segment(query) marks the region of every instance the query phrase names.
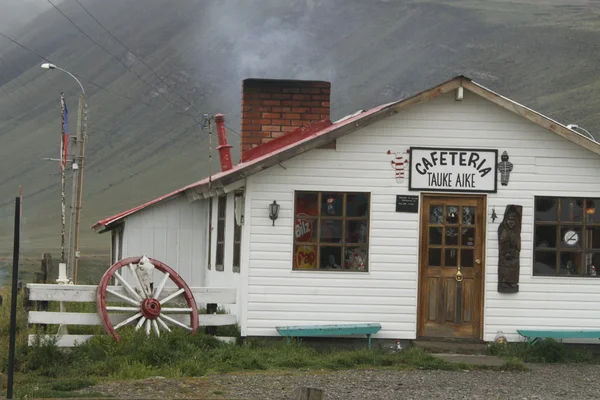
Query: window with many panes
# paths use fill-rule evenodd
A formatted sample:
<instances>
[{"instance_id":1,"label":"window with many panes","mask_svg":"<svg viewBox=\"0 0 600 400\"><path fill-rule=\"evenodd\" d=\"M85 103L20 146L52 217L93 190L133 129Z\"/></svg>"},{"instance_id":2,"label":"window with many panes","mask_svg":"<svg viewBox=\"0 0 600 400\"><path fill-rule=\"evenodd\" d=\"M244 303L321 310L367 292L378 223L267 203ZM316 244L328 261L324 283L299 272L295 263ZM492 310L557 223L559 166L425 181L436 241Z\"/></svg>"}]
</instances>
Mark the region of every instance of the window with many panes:
<instances>
[{"instance_id":1,"label":"window with many panes","mask_svg":"<svg viewBox=\"0 0 600 400\"><path fill-rule=\"evenodd\" d=\"M240 272L241 254L242 225L241 216L243 210L237 210L242 207L242 194L236 193L234 199L234 216L233 249L233 272Z\"/></svg>"},{"instance_id":2,"label":"window with many panes","mask_svg":"<svg viewBox=\"0 0 600 400\"><path fill-rule=\"evenodd\" d=\"M534 239L534 261L533 274L539 276L587 276L591 277L600 276L600 270L597 274L596 268L600 267L600 211L596 211L596 205L599 204L600 199L596 198L564 197L536 197L534 215L535 222Z\"/></svg>"},{"instance_id":3,"label":"window with many panes","mask_svg":"<svg viewBox=\"0 0 600 400\"><path fill-rule=\"evenodd\" d=\"M370 202L370 193L340 192L316 192L296 191L295 195L294 214L294 249L293 270L368 271L369 220Z\"/></svg>"},{"instance_id":4,"label":"window with many panes","mask_svg":"<svg viewBox=\"0 0 600 400\"><path fill-rule=\"evenodd\" d=\"M217 232L216 255L216 269L222 271L224 270L224 257L225 235L226 209L226 195L218 196L217 219Z\"/></svg>"}]
</instances>

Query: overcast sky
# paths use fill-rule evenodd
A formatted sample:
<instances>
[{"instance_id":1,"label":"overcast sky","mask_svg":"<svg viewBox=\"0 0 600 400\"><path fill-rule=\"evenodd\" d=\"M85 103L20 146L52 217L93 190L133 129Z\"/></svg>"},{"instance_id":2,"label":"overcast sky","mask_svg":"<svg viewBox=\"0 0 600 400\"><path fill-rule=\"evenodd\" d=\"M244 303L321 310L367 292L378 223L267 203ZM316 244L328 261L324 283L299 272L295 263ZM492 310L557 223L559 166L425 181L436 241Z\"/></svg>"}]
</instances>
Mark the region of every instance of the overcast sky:
<instances>
[{"instance_id":1,"label":"overcast sky","mask_svg":"<svg viewBox=\"0 0 600 400\"><path fill-rule=\"evenodd\" d=\"M11 31L29 22L42 12L47 10L52 7L46 0L0 0L0 29L3 33ZM63 0L55 0L55 4L60 4Z\"/></svg>"}]
</instances>

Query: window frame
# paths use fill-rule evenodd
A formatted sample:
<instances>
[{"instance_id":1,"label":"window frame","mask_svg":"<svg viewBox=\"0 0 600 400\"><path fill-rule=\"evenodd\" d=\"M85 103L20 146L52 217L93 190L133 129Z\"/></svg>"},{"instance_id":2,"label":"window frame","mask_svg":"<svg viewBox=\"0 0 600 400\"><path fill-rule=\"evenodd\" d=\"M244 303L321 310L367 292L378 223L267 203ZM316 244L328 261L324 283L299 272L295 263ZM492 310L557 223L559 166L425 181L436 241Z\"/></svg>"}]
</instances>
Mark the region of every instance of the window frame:
<instances>
[{"instance_id":1,"label":"window frame","mask_svg":"<svg viewBox=\"0 0 600 400\"><path fill-rule=\"evenodd\" d=\"M242 200L245 195L241 192L235 192L233 198L233 211L234 215L233 224L233 249L232 266L233 272L240 272L241 268L242 227L243 223L243 208L240 213L242 220L237 222L236 218L237 212L236 207L243 207L244 201Z\"/></svg>"},{"instance_id":2,"label":"window frame","mask_svg":"<svg viewBox=\"0 0 600 400\"><path fill-rule=\"evenodd\" d=\"M219 195L217 198L217 231L216 240L215 263L215 269L218 271L224 271L225 252L226 234L227 210L227 195Z\"/></svg>"},{"instance_id":3,"label":"window frame","mask_svg":"<svg viewBox=\"0 0 600 400\"><path fill-rule=\"evenodd\" d=\"M589 266L594 265L593 261L587 262L589 256L591 260L595 254L600 254L600 248L588 247L588 233L591 229L600 228L600 222L589 222L587 210L590 201L594 203L594 210L596 205L600 203L600 197L578 196L564 196L534 195L533 202L533 229L532 246L533 250L532 259L533 263L532 268L532 276L537 277L548 277L593 278L600 277L600 271L596 270L598 275L590 275ZM556 215L554 221L537 220L537 208L538 200L544 198L556 201ZM581 201L581 221L562 221L563 202L566 203L570 200ZM536 273L536 262L538 255L544 253L549 254L553 254L555 258L555 268L553 274L541 273ZM555 232L555 242L554 247L540 247L537 242L538 234L538 228L547 228L549 227L554 228ZM566 273L561 273L561 256L564 254L579 254L582 260L574 267L576 272L574 274ZM579 231L579 237L578 245L572 248L564 246L563 236L561 233L564 229ZM600 215L600 211L594 212L593 215Z\"/></svg>"},{"instance_id":4,"label":"window frame","mask_svg":"<svg viewBox=\"0 0 600 400\"><path fill-rule=\"evenodd\" d=\"M371 192L361 191L317 190L293 190L292 221L292 271L317 272L347 272L370 273L370 243L371 221L371 211L372 199ZM304 217L303 218L314 221L314 234L316 234L316 242L303 242L296 240L295 232L297 215L296 214L297 196L300 194L317 194L317 215ZM316 259L317 267L312 269L297 268L294 258L297 250L297 246L316 246ZM342 221L341 243L325 242L321 241L321 220L327 220ZM353 247L364 248L366 253L366 261L363 270L344 268L345 258L345 252L347 247ZM342 265L339 269L327 268L320 268L321 247L339 247L341 252L341 260ZM322 215L321 208L324 194L332 194L341 195L343 199L342 212L341 216L330 216ZM367 226L366 239L364 243L358 243L346 242L347 221L366 221ZM367 204L368 210L366 216L352 217L347 217L347 199L348 195L364 195L367 199Z\"/></svg>"}]
</instances>

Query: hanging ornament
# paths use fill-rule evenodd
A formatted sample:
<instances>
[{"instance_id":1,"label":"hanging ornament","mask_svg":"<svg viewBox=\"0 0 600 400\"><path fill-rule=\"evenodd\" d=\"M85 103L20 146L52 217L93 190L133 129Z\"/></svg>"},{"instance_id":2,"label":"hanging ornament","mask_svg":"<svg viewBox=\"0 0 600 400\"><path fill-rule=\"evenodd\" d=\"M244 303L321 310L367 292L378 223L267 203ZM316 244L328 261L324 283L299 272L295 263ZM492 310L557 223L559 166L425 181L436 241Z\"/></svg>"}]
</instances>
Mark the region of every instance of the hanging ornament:
<instances>
[{"instance_id":1,"label":"hanging ornament","mask_svg":"<svg viewBox=\"0 0 600 400\"><path fill-rule=\"evenodd\" d=\"M401 153L397 152L393 152L390 150L387 151L388 156L393 154L394 158L391 161L392 168L395 170L395 174L397 183L403 183L405 176L405 167L409 164L409 160L410 148Z\"/></svg>"},{"instance_id":2,"label":"hanging ornament","mask_svg":"<svg viewBox=\"0 0 600 400\"><path fill-rule=\"evenodd\" d=\"M335 210L333 204L335 200L335 198L333 197L329 197L327 200L327 210L328 214L333 215L335 214Z\"/></svg>"},{"instance_id":3,"label":"hanging ornament","mask_svg":"<svg viewBox=\"0 0 600 400\"><path fill-rule=\"evenodd\" d=\"M574 218L574 204L573 200L570 200L569 204L570 214L570 222L573 222Z\"/></svg>"},{"instance_id":4,"label":"hanging ornament","mask_svg":"<svg viewBox=\"0 0 600 400\"><path fill-rule=\"evenodd\" d=\"M507 186L509 181L510 174L513 168L513 164L508 161L509 157L506 151L504 151L501 156L501 162L499 162L497 166L500 173L501 183L502 186Z\"/></svg>"}]
</instances>

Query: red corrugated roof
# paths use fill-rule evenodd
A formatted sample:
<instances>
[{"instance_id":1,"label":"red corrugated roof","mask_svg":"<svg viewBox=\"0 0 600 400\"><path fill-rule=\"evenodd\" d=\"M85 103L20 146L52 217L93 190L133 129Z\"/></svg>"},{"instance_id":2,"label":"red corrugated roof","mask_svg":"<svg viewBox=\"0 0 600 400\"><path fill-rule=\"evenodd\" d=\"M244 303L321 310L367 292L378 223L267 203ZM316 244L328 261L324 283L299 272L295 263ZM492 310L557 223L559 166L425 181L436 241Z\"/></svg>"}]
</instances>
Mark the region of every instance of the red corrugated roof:
<instances>
[{"instance_id":1,"label":"red corrugated roof","mask_svg":"<svg viewBox=\"0 0 600 400\"><path fill-rule=\"evenodd\" d=\"M199 187L204 185L208 185L209 180L215 184L225 177L239 175L253 165L259 164L267 159L274 157L283 152L292 148L299 146L316 138L350 124L384 109L398 103L399 101L391 103L385 104L334 123L327 121L320 121L292 132L274 140L256 147L253 151L253 158L245 162L241 162L228 171L220 172L189 185L181 188L138 206L105 219L99 221L92 226L93 229L102 229L128 216L148 207L179 195L187 190Z\"/></svg>"}]
</instances>

